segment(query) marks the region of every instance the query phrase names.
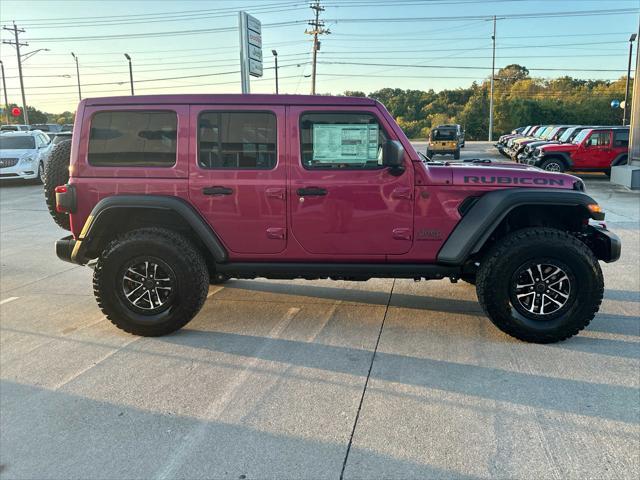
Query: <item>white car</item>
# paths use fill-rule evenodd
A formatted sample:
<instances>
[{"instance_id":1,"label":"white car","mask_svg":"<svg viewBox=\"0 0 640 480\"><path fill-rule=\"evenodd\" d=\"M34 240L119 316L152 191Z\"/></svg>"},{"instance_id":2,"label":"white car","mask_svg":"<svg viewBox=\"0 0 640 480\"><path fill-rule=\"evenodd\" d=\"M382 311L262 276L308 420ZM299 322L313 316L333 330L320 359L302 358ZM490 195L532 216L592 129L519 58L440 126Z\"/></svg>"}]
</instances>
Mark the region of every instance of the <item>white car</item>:
<instances>
[{"instance_id":1,"label":"white car","mask_svg":"<svg viewBox=\"0 0 640 480\"><path fill-rule=\"evenodd\" d=\"M16 132L6 132L0 135L0 180L9 180L20 179L29 180L34 179L43 180L45 161L45 154L47 153L50 142L49 136L40 131Z\"/></svg>"}]
</instances>

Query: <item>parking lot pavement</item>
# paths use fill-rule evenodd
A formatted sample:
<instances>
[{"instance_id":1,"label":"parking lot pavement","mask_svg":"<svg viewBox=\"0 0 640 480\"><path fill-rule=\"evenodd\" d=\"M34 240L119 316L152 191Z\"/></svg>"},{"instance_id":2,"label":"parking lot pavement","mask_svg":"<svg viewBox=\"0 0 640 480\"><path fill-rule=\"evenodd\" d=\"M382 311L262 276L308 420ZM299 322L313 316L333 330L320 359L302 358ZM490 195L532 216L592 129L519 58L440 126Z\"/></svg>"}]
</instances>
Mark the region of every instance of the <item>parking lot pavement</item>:
<instances>
[{"instance_id":1,"label":"parking lot pavement","mask_svg":"<svg viewBox=\"0 0 640 480\"><path fill-rule=\"evenodd\" d=\"M599 315L583 333L561 344L531 345L511 339L492 326L477 303L473 286L439 281L375 280L364 282L238 280L210 288L210 298L200 314L182 331L162 338L139 338L122 333L101 316L91 293L91 270L57 261L52 242L64 234L48 216L38 185L1 185L0 190L0 458L2 478L248 478L426 478L637 479L640 472L640 195L612 185L598 176L585 177L589 193L606 207L609 227L623 238L623 255L619 262L603 265L607 290ZM475 156L490 149L469 142L463 154Z\"/></svg>"}]
</instances>

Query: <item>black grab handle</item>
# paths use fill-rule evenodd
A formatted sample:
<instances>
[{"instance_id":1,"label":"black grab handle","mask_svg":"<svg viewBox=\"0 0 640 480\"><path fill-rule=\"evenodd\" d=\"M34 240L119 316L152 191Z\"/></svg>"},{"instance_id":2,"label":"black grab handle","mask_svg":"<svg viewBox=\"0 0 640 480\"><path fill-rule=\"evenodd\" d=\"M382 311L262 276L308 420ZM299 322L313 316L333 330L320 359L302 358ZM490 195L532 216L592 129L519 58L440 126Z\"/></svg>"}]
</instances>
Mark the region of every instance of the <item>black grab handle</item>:
<instances>
[{"instance_id":1,"label":"black grab handle","mask_svg":"<svg viewBox=\"0 0 640 480\"><path fill-rule=\"evenodd\" d=\"M301 188L297 190L297 194L300 196L323 196L327 194L327 190L323 188L315 187L310 187L306 188Z\"/></svg>"},{"instance_id":2,"label":"black grab handle","mask_svg":"<svg viewBox=\"0 0 640 480\"><path fill-rule=\"evenodd\" d=\"M227 187L219 186L213 186L211 187L205 187L202 191L204 195L230 195L233 193L233 189Z\"/></svg>"}]
</instances>

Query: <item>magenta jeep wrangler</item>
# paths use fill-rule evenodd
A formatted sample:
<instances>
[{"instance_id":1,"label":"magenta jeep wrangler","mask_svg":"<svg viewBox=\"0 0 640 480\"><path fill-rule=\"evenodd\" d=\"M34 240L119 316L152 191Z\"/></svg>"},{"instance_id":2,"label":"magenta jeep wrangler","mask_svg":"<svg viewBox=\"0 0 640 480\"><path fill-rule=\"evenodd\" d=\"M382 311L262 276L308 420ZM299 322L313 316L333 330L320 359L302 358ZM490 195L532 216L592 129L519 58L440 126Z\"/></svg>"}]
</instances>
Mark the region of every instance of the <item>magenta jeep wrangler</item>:
<instances>
[{"instance_id":1,"label":"magenta jeep wrangler","mask_svg":"<svg viewBox=\"0 0 640 480\"><path fill-rule=\"evenodd\" d=\"M78 264L95 263L93 285L99 307L117 327L136 335L157 336L178 330L193 318L205 302L209 284L233 278L321 279L366 280L372 277L464 280L475 284L480 304L493 323L507 334L532 343L564 340L582 330L597 313L603 294L603 277L598 261L612 262L620 258L620 240L599 223L605 216L577 177L514 164L484 162L434 163L419 155L383 106L371 99L346 97L245 95L174 95L86 99L79 103L72 142L61 143L52 155L45 188L54 218L73 233L55 244L58 258Z\"/></svg>"}]
</instances>

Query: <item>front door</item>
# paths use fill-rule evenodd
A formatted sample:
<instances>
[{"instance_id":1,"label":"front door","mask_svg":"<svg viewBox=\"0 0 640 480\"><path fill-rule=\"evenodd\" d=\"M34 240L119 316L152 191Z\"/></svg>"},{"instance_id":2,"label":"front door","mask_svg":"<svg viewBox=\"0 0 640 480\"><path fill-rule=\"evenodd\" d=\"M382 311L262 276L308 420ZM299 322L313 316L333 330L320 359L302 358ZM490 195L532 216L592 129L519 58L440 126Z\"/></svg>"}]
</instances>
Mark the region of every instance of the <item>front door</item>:
<instances>
[{"instance_id":1,"label":"front door","mask_svg":"<svg viewBox=\"0 0 640 480\"><path fill-rule=\"evenodd\" d=\"M611 145L612 133L609 129L605 131L593 131L589 136L582 144L573 156L575 170L580 170L580 168L591 169L605 169L610 167L611 161Z\"/></svg>"},{"instance_id":2,"label":"front door","mask_svg":"<svg viewBox=\"0 0 640 480\"><path fill-rule=\"evenodd\" d=\"M380 255L405 253L411 248L413 233L413 173L411 162L407 157L404 173L392 172L381 164L384 142L397 139L375 107L334 108L326 107L307 109L300 107L290 107L288 116L289 128L289 149L291 153L289 204L293 237L310 253L334 256L341 255Z\"/></svg>"},{"instance_id":3,"label":"front door","mask_svg":"<svg viewBox=\"0 0 640 480\"><path fill-rule=\"evenodd\" d=\"M189 179L190 199L219 237L231 254L268 254L281 252L285 249L287 240L286 221L286 177L285 112L284 107L262 107L254 105L230 108L217 106L191 106L190 113L192 131L197 131L197 138L192 140Z\"/></svg>"}]
</instances>

